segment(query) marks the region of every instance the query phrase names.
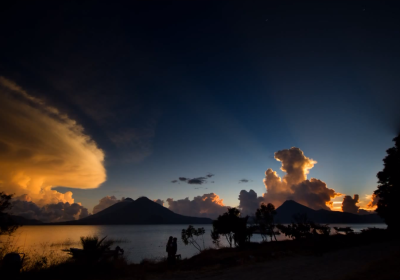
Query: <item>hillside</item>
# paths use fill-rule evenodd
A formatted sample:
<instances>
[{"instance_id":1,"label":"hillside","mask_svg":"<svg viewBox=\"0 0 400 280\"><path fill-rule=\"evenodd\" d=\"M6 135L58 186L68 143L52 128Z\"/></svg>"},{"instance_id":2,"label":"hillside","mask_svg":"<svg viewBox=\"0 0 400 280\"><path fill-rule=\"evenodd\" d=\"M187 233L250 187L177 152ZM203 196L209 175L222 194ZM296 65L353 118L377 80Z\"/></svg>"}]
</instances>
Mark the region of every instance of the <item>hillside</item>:
<instances>
[{"instance_id":1,"label":"hillside","mask_svg":"<svg viewBox=\"0 0 400 280\"><path fill-rule=\"evenodd\" d=\"M44 223L40 221L35 219L28 219L20 216L10 215L11 218L16 224L21 225L40 225Z\"/></svg>"},{"instance_id":2,"label":"hillside","mask_svg":"<svg viewBox=\"0 0 400 280\"><path fill-rule=\"evenodd\" d=\"M281 206L276 209L277 213L275 217L275 221L279 223L290 223L293 219L293 215L300 214L306 214L309 220L319 223L379 223L383 223L383 221L379 216L375 214L365 215L359 215L345 212L322 210L314 210L298 203L292 200L286 200Z\"/></svg>"},{"instance_id":3,"label":"hillside","mask_svg":"<svg viewBox=\"0 0 400 280\"><path fill-rule=\"evenodd\" d=\"M9 224L24 225L39 225L43 224L41 221L33 219L28 219L20 216L5 214L1 214L0 216L0 220L4 221L8 221Z\"/></svg>"},{"instance_id":4,"label":"hillside","mask_svg":"<svg viewBox=\"0 0 400 280\"><path fill-rule=\"evenodd\" d=\"M211 224L212 220L208 218L189 217L177 214L166 208L152 201L145 197L134 200L128 198L121 202L115 204L93 215L79 220L57 223L55 224L82 225L104 225L127 224Z\"/></svg>"}]
</instances>

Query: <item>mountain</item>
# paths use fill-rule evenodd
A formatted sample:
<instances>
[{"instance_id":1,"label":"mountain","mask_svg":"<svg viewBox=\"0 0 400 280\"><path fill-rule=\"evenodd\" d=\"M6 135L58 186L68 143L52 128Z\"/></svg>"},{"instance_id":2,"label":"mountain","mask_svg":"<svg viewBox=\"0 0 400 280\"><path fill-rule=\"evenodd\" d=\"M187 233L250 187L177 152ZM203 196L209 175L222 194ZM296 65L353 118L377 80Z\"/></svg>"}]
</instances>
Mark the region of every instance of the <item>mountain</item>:
<instances>
[{"instance_id":1,"label":"mountain","mask_svg":"<svg viewBox=\"0 0 400 280\"><path fill-rule=\"evenodd\" d=\"M11 215L4 213L0 213L0 221L4 222L7 224L27 225L39 225L43 224L41 221L33 219L29 219L19 216Z\"/></svg>"},{"instance_id":2,"label":"mountain","mask_svg":"<svg viewBox=\"0 0 400 280\"><path fill-rule=\"evenodd\" d=\"M293 215L300 214L306 214L308 219L311 221L319 223L383 223L384 221L376 214L360 215L344 212L324 210L314 210L298 203L292 200L286 200L281 206L276 209L277 213L275 217L275 221L279 223L289 223L293 221Z\"/></svg>"},{"instance_id":3,"label":"mountain","mask_svg":"<svg viewBox=\"0 0 400 280\"><path fill-rule=\"evenodd\" d=\"M28 219L20 216L10 215L11 218L16 224L21 225L40 225L44 223L40 221L35 219Z\"/></svg>"},{"instance_id":4,"label":"mountain","mask_svg":"<svg viewBox=\"0 0 400 280\"><path fill-rule=\"evenodd\" d=\"M105 225L128 224L211 224L212 220L208 218L202 218L185 216L177 214L157 203L156 203L145 197L134 200L128 198L121 202L115 204L95 214L79 220L56 223L54 224L77 225Z\"/></svg>"}]
</instances>

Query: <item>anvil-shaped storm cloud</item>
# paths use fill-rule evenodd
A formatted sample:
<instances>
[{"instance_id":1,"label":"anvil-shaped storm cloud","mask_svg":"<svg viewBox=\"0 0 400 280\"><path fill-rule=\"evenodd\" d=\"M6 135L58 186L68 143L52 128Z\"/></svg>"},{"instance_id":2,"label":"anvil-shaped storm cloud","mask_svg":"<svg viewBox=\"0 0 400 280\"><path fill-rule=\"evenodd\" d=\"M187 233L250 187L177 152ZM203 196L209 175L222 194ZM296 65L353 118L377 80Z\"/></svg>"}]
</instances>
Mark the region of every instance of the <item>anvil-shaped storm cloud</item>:
<instances>
[{"instance_id":1,"label":"anvil-shaped storm cloud","mask_svg":"<svg viewBox=\"0 0 400 280\"><path fill-rule=\"evenodd\" d=\"M61 193L51 189L56 186L62 186L81 189L96 188L106 180L106 173L103 165L104 153L89 136L85 134L83 128L66 115L61 113L55 108L47 105L41 100L30 95L24 90L13 82L1 76L0 79L0 190L17 196L28 195L34 203L40 206L62 202L74 203L71 192Z\"/></svg>"}]
</instances>

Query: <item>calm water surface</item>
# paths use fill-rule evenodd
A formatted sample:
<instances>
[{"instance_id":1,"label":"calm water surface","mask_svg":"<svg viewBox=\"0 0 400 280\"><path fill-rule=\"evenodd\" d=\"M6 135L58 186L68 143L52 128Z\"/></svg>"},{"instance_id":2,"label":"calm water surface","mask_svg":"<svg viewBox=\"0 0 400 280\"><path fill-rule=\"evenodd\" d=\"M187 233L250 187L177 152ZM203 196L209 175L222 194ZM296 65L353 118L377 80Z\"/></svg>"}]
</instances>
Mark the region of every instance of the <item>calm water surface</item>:
<instances>
[{"instance_id":1,"label":"calm water surface","mask_svg":"<svg viewBox=\"0 0 400 280\"><path fill-rule=\"evenodd\" d=\"M199 252L191 245L185 246L182 242L180 236L182 229L188 227L184 225L123 225L113 226L105 225L103 226L24 226L17 230L12 239L14 247L20 252L40 252L44 254L48 251L60 256L67 254L61 251L63 248L80 247L79 241L81 236L96 235L100 237L108 236L110 238L124 241L113 245L114 246L118 245L125 250L125 254L129 261L137 263L145 258L158 259L166 257L165 246L169 236L173 236L178 238L178 253L184 258L192 256ZM332 224L329 226L350 226L357 232L368 227L386 228L386 224L349 224L345 225L337 224ZM213 225L196 225L195 228L202 227L207 231L204 237L204 242L206 248L213 247L210 234ZM253 235L250 241L259 242L262 240L260 235ZM221 241L221 246L229 246L222 236ZM278 240L285 240L284 235L277 236ZM73 244L62 244L68 241ZM5 242L4 236L0 241ZM200 239L201 244L203 243Z\"/></svg>"}]
</instances>

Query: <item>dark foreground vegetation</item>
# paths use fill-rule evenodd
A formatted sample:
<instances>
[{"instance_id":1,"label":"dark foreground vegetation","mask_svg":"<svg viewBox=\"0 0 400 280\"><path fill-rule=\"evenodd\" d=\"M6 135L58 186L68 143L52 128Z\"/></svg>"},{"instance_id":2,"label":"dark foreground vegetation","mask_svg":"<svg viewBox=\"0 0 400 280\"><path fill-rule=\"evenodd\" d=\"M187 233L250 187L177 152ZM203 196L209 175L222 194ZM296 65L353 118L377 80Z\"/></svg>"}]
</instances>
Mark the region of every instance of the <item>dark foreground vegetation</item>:
<instances>
[{"instance_id":1,"label":"dark foreground vegetation","mask_svg":"<svg viewBox=\"0 0 400 280\"><path fill-rule=\"evenodd\" d=\"M400 246L395 236L389 230L372 228L357 234L336 234L317 239L311 237L277 242L247 243L243 247L212 249L207 249L189 259L180 260L171 265L164 259L158 261L150 260L144 260L139 264L130 264L122 257L103 259L98 258L93 249L87 258L69 259L62 263L45 268L38 266L13 277L17 279L130 279L173 278L177 275L191 272L195 274L202 271L211 271L228 270L253 264L293 258L301 258L307 256L314 256L318 258L330 252L365 245L391 242L395 246ZM388 259L384 262L388 264L400 261L400 254L397 254L397 260ZM371 262L375 257L371 256ZM391 267L397 271L397 267ZM360 278L348 278L352 279L362 279Z\"/></svg>"}]
</instances>

